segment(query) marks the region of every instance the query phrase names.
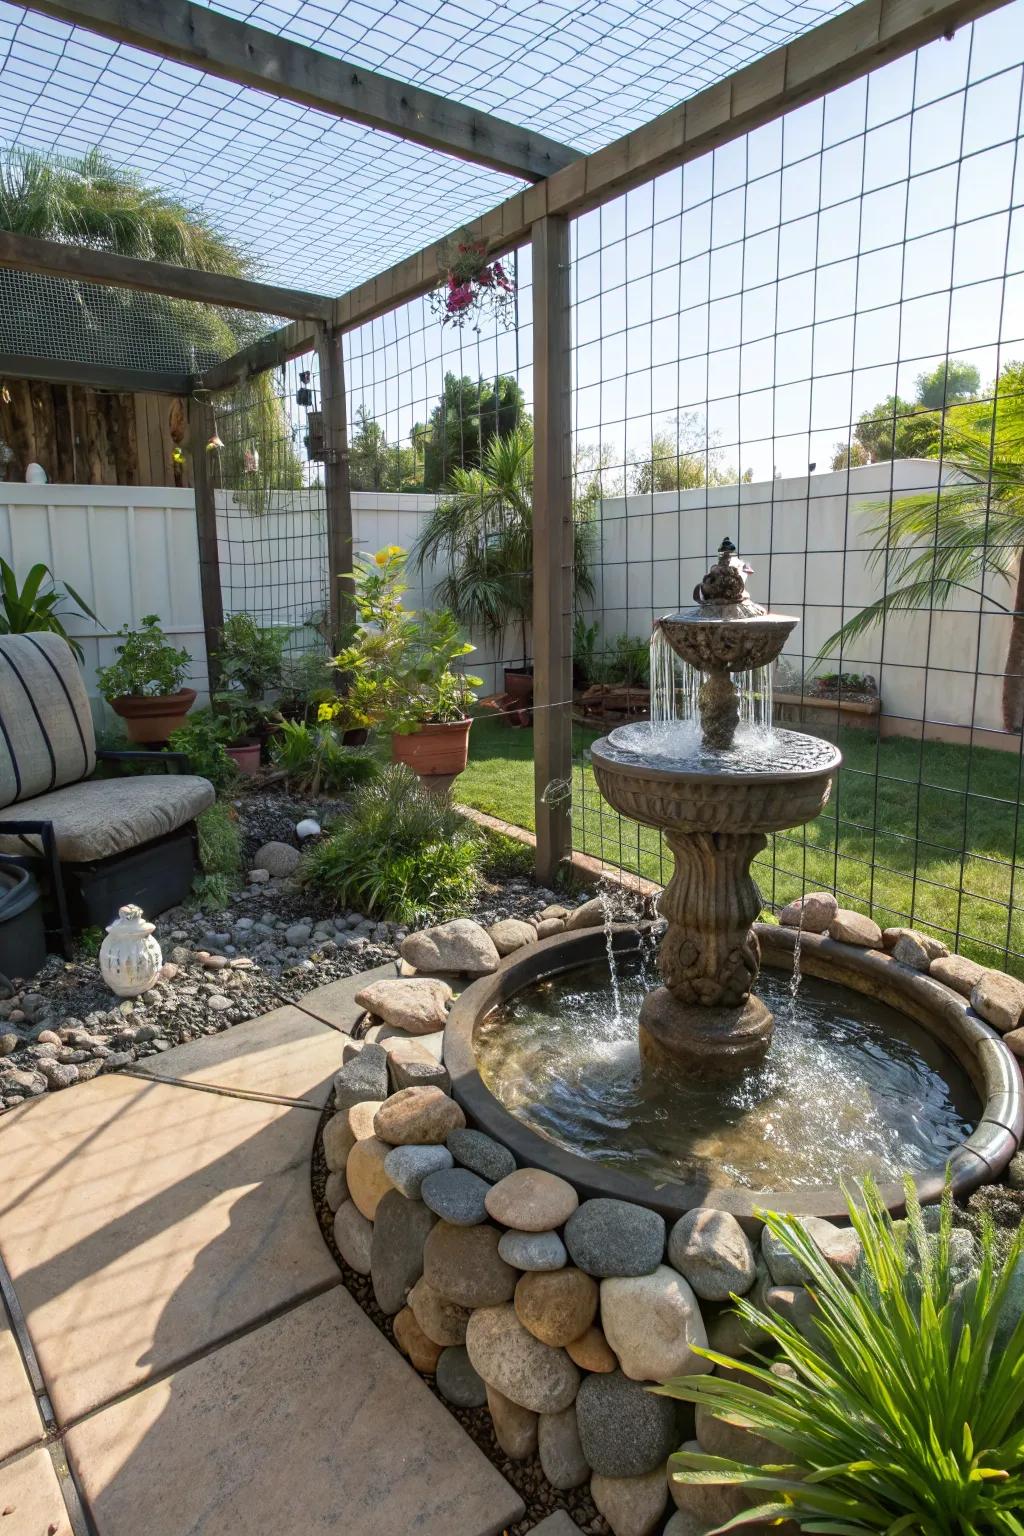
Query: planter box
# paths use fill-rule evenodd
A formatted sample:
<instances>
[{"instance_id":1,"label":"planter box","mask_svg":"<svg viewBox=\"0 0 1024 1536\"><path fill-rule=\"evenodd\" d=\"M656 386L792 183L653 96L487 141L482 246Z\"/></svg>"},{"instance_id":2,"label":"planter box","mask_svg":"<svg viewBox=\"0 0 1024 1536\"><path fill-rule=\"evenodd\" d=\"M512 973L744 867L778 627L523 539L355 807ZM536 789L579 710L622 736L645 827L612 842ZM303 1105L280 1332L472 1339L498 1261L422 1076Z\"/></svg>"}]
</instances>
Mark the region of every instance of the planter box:
<instances>
[{"instance_id":1,"label":"planter box","mask_svg":"<svg viewBox=\"0 0 1024 1536\"><path fill-rule=\"evenodd\" d=\"M876 730L881 710L880 696L860 699L830 698L812 693L784 692L776 691L773 696L773 713L776 724L803 723L813 727L831 724Z\"/></svg>"}]
</instances>

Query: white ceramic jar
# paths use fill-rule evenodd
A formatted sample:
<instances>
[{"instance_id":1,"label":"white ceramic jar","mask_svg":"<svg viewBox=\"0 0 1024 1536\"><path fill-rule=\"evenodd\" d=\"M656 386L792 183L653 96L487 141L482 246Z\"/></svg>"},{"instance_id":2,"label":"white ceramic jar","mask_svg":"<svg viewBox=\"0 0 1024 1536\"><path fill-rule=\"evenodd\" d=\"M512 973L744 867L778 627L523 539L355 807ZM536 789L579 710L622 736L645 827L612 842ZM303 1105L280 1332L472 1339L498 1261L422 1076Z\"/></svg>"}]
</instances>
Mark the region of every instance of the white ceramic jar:
<instances>
[{"instance_id":1,"label":"white ceramic jar","mask_svg":"<svg viewBox=\"0 0 1024 1536\"><path fill-rule=\"evenodd\" d=\"M99 965L104 980L114 993L122 997L139 996L154 985L163 963L162 952L157 941L152 937L155 925L145 920L142 909L135 905L124 905L119 910L119 916L108 928L99 952Z\"/></svg>"}]
</instances>

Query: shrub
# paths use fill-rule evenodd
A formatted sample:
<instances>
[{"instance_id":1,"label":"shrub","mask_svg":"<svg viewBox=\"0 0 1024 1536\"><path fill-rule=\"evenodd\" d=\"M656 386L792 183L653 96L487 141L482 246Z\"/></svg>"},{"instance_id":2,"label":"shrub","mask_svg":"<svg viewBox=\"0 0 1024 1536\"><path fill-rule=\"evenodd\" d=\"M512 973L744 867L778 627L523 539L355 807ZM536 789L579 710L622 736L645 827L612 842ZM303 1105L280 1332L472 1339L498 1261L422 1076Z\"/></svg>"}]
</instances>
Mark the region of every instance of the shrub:
<instances>
[{"instance_id":1,"label":"shrub","mask_svg":"<svg viewBox=\"0 0 1024 1536\"><path fill-rule=\"evenodd\" d=\"M766 1224L811 1273L818 1321L805 1338L777 1315L739 1301L739 1314L769 1336L790 1369L787 1377L773 1374L763 1356L734 1360L707 1350L700 1352L751 1382L706 1376L675 1379L657 1390L703 1407L779 1446L779 1465L759 1466L681 1451L670 1460L679 1481L738 1487L763 1500L743 1520L795 1519L804 1530L847 1536L883 1532L905 1536L1020 1536L1024 1475L1024 1323L1020 1295L1024 1282L1024 1229L1018 1232L1002 1261L996 1260L992 1225L983 1227L979 1271L965 1281L951 1246L952 1206L947 1195L937 1233L926 1232L912 1186L908 1185L908 1222L894 1225L875 1187L866 1183L861 1208L850 1202L850 1215L863 1243L862 1267L855 1281L833 1271L796 1219L769 1213Z\"/></svg>"},{"instance_id":2,"label":"shrub","mask_svg":"<svg viewBox=\"0 0 1024 1536\"><path fill-rule=\"evenodd\" d=\"M484 832L481 837L480 870L485 876L493 880L501 880L534 875L535 847L503 833Z\"/></svg>"},{"instance_id":3,"label":"shrub","mask_svg":"<svg viewBox=\"0 0 1024 1536\"><path fill-rule=\"evenodd\" d=\"M248 613L238 612L225 619L221 633L221 646L218 656L221 680L226 691L240 690L250 699L258 700L283 685L286 667L284 653L292 629L285 626L262 627Z\"/></svg>"},{"instance_id":4,"label":"shrub","mask_svg":"<svg viewBox=\"0 0 1024 1536\"><path fill-rule=\"evenodd\" d=\"M219 792L231 787L238 777L238 770L226 751L223 726L210 710L204 709L189 716L187 722L172 733L169 739L170 750L187 754L193 772L209 780Z\"/></svg>"},{"instance_id":5,"label":"shrub","mask_svg":"<svg viewBox=\"0 0 1024 1536\"><path fill-rule=\"evenodd\" d=\"M403 765L391 765L375 780L358 788L342 825L305 857L303 877L340 906L404 924L445 917L461 911L476 889L479 842L448 802L425 793L412 773Z\"/></svg>"},{"instance_id":6,"label":"shrub","mask_svg":"<svg viewBox=\"0 0 1024 1536\"><path fill-rule=\"evenodd\" d=\"M242 868L241 838L235 813L226 802L218 801L201 813L197 819L200 864L203 872L193 881L193 897L200 907L212 911L223 909L229 903Z\"/></svg>"},{"instance_id":7,"label":"shrub","mask_svg":"<svg viewBox=\"0 0 1024 1536\"><path fill-rule=\"evenodd\" d=\"M64 623L64 619L85 617L100 623L91 608L69 583L59 584L48 567L42 562L32 566L20 588L13 568L0 557L0 634L14 634L44 632L56 633L66 640L79 661L83 661L83 651L78 641L69 635ZM69 599L78 607L73 609L66 606Z\"/></svg>"},{"instance_id":8,"label":"shrub","mask_svg":"<svg viewBox=\"0 0 1024 1536\"><path fill-rule=\"evenodd\" d=\"M192 659L187 649L173 647L163 632L157 614L143 616L140 629L134 631L127 623L116 633L121 642L116 648L116 660L108 666L96 669L100 692L107 702L126 697L162 697L176 693L182 688L190 672Z\"/></svg>"},{"instance_id":9,"label":"shrub","mask_svg":"<svg viewBox=\"0 0 1024 1536\"><path fill-rule=\"evenodd\" d=\"M292 787L304 794L337 793L375 777L378 771L377 759L365 751L344 746L334 728L329 724L311 726L301 722L283 720L271 745L271 758L274 764L285 771Z\"/></svg>"}]
</instances>

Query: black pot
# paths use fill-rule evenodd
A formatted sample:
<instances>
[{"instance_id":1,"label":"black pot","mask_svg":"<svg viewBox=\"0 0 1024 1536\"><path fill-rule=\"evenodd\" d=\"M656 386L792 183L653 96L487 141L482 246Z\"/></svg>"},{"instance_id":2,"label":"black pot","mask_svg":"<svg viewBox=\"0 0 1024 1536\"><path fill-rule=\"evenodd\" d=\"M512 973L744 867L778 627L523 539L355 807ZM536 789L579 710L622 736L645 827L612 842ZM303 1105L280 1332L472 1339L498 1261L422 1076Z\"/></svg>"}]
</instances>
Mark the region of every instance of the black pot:
<instances>
[{"instance_id":1,"label":"black pot","mask_svg":"<svg viewBox=\"0 0 1024 1536\"><path fill-rule=\"evenodd\" d=\"M342 733L342 745L349 747L359 747L365 745L369 737L369 727L351 728Z\"/></svg>"}]
</instances>

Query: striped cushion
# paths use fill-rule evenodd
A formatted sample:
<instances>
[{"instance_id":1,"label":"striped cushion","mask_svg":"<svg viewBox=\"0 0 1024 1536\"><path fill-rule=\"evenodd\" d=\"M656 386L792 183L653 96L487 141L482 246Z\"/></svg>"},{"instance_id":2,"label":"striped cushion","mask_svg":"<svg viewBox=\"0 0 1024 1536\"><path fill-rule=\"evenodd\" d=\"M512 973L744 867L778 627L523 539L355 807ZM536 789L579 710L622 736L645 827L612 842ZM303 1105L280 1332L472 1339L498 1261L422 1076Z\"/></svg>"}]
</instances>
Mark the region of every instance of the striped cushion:
<instances>
[{"instance_id":1,"label":"striped cushion","mask_svg":"<svg viewBox=\"0 0 1024 1536\"><path fill-rule=\"evenodd\" d=\"M89 703L80 667L68 643L57 634L45 633L0 636L0 809L86 778L95 768L95 738Z\"/></svg>"}]
</instances>

